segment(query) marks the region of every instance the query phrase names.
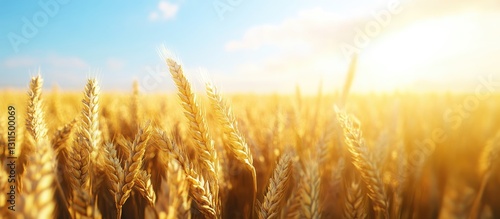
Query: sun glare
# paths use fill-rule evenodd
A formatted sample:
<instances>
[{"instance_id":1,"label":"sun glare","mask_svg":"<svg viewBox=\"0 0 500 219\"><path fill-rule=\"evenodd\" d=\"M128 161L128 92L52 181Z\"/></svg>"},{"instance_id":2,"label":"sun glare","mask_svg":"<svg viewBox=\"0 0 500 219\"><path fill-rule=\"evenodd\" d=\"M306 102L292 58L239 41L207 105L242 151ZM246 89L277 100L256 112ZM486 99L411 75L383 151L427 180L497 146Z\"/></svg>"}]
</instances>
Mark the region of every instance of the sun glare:
<instances>
[{"instance_id":1,"label":"sun glare","mask_svg":"<svg viewBox=\"0 0 500 219\"><path fill-rule=\"evenodd\" d=\"M470 52L477 45L479 32L475 14L459 14L420 21L399 29L392 30L388 33L382 36L377 40L361 54L363 61L360 69L368 71L370 76L383 78L391 82L380 83L381 89L386 89L392 85L404 85L418 80L424 77L430 79L435 77L433 69L443 61L452 59ZM444 73L448 76L449 72L442 72L441 77Z\"/></svg>"}]
</instances>

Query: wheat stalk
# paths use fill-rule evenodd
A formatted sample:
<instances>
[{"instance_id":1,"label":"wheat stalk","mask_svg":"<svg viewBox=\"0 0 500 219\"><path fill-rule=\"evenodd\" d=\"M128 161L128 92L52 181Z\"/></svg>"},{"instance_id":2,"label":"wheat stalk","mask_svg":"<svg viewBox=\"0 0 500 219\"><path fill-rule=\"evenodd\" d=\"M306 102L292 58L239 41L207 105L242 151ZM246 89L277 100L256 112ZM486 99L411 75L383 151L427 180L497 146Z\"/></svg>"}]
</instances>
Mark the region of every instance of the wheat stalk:
<instances>
[{"instance_id":1,"label":"wheat stalk","mask_svg":"<svg viewBox=\"0 0 500 219\"><path fill-rule=\"evenodd\" d=\"M368 196L373 202L373 207L376 212L384 215L385 218L388 218L388 210L387 197L384 185L381 179L379 170L369 153L364 141L359 123L354 126L352 119L345 112L335 108L337 115L337 117L343 129L348 150L353 160L354 165L360 174L364 183L365 183L368 189Z\"/></svg>"},{"instance_id":2,"label":"wheat stalk","mask_svg":"<svg viewBox=\"0 0 500 219\"><path fill-rule=\"evenodd\" d=\"M357 55L353 55L351 58L351 61L349 66L344 84L341 95L340 104L341 106L345 104L350 89L353 82L356 70L357 62Z\"/></svg>"},{"instance_id":3,"label":"wheat stalk","mask_svg":"<svg viewBox=\"0 0 500 219\"><path fill-rule=\"evenodd\" d=\"M100 163L97 159L97 155L100 154L99 147L101 139L101 134L99 130L98 108L99 106L99 87L96 79L88 79L85 87L84 96L82 100L83 105L76 135L70 154L71 166L68 171L73 176L68 178L73 191L79 192L79 189L86 190L92 200L93 194L97 189L99 177L98 176L101 171L99 167Z\"/></svg>"},{"instance_id":4,"label":"wheat stalk","mask_svg":"<svg viewBox=\"0 0 500 219\"><path fill-rule=\"evenodd\" d=\"M27 136L21 156L21 163L26 168L23 175L21 201L19 206L20 210L16 216L19 218L39 218L37 217L50 218L55 216L55 208L56 204L53 198L55 191L55 177L54 166L55 168L54 152L51 147L47 136L47 129L44 119L44 115L41 97L41 92L43 81L40 75L31 78L30 87L28 93L29 98L28 103L26 124Z\"/></svg>"},{"instance_id":5,"label":"wheat stalk","mask_svg":"<svg viewBox=\"0 0 500 219\"><path fill-rule=\"evenodd\" d=\"M101 146L102 134L99 128L99 98L100 88L97 79L93 78L89 78L84 88L81 112L78 123L78 127L76 131L76 137L70 153L71 165L71 171L72 177L68 180L72 186L71 203L72 207L77 203L84 203L81 201L85 199L85 203L93 203L102 182L103 162L102 158L103 150ZM85 212L72 212L85 218ZM94 214L94 210L90 213ZM79 196L72 196L75 194Z\"/></svg>"}]
</instances>

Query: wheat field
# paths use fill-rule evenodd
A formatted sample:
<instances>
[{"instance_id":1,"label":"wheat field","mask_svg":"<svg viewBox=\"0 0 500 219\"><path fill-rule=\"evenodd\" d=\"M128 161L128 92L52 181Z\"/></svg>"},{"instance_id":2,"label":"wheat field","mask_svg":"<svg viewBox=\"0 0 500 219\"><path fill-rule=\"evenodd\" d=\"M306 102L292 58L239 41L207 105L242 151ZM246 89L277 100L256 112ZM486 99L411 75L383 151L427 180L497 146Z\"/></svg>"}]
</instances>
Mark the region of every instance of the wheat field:
<instances>
[{"instance_id":1,"label":"wheat field","mask_svg":"<svg viewBox=\"0 0 500 219\"><path fill-rule=\"evenodd\" d=\"M500 177L498 157L500 147L500 95L488 93L475 100L474 94L434 93L348 94L355 73L351 67L343 91L328 93L321 90L315 95L302 95L299 87L294 95L222 94L214 82L206 81L205 90L194 90L182 67L174 58L163 57L178 90L176 94L144 94L136 81L128 94L100 92L99 80L89 78L81 93L63 92L56 89L43 90L43 74L31 78L26 92L4 91L0 92L0 142L2 166L0 170L0 217L7 218L387 218L500 218ZM14 141L8 133L10 105L15 108L17 127ZM8 143L15 143L14 154L9 154ZM15 155L15 169L7 165Z\"/></svg>"}]
</instances>

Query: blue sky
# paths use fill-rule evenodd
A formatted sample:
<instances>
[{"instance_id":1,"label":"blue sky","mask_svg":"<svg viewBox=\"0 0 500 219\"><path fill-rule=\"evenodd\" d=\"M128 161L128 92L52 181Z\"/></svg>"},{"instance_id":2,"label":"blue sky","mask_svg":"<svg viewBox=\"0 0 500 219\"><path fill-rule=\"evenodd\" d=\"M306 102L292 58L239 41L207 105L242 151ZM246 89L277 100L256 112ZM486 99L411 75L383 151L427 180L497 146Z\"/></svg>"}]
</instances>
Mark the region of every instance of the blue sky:
<instances>
[{"instance_id":1,"label":"blue sky","mask_svg":"<svg viewBox=\"0 0 500 219\"><path fill-rule=\"evenodd\" d=\"M40 69L47 88L56 85L67 90L81 90L88 76L98 76L102 83L103 90L128 90L134 78L144 85L145 90L156 91L173 90L173 86L165 71L165 67L155 50L163 43L181 59L191 80L198 84L200 80L199 68L204 68L217 84L229 92L290 92L298 84L306 91L314 91L320 79L332 90L340 87L349 58L342 46L348 45L359 48L360 62L356 90L393 90L415 85L422 87L451 89L473 87L473 79L480 75L496 74L500 68L495 60L482 58L500 55L498 23L500 4L495 0L474 1L458 0L452 6L445 1L438 4L430 0L418 0L384 1L380 0L330 1L315 0L307 1L218 0L214 1L171 0L151 1L102 1L42 0L19 3L3 0L0 5L0 88L26 88L29 78ZM354 44L359 31L366 32L369 23L379 25L380 31L368 37L369 42L361 46ZM32 24L37 32L27 37L22 31ZM376 14L386 13L389 17L387 24L376 19ZM397 13L389 11L392 3L399 5ZM151 78L156 78L155 86L146 86ZM230 9L221 14L214 6ZM20 39L25 40L17 46L12 42Z\"/></svg>"}]
</instances>

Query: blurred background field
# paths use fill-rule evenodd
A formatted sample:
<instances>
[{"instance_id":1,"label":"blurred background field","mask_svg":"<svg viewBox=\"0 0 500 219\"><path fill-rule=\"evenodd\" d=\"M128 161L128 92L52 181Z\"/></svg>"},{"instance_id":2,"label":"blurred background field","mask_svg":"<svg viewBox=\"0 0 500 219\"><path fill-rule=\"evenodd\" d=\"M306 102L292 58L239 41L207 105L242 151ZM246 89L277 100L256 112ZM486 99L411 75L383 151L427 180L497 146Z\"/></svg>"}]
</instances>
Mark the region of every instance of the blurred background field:
<instances>
[{"instance_id":1,"label":"blurred background field","mask_svg":"<svg viewBox=\"0 0 500 219\"><path fill-rule=\"evenodd\" d=\"M475 199L481 193L481 218L494 218L499 215L500 201L499 196L500 175L497 168L486 185L484 192L479 192L492 146L498 149L500 142L500 94L489 94L476 105L462 106L476 94L470 93L409 93L351 95L344 107L359 120L367 146L372 153L380 168L381 177L390 194L397 188L402 189L400 208L403 213L413 212L413 218L468 218ZM293 148L298 154L299 163L319 145L326 151L326 160L318 160L322 171L320 199L322 204L321 212L322 218L342 217L345 188L355 171L350 162L342 131L332 106L339 103L340 94L320 93L316 95L303 95L298 87L294 95L271 94L267 95L246 94L226 95L235 114L241 131L246 139L253 154L258 183L258 199L262 200L269 177L277 160L287 149ZM133 140L135 123L150 120L156 127L173 132L183 144L191 145L192 141L186 132L189 128L176 94L139 94L140 121L133 121L131 106L134 99L132 92L104 93L100 96L99 120L104 142L115 142L122 136ZM50 136L70 121L79 117L82 93L68 93L53 89L43 93L45 116ZM221 155L227 183L227 192L223 199L225 217L241 217L245 190L248 181L241 169L229 155ZM18 113L19 130L23 131L27 98L24 92L5 91L0 94L2 100L0 108L5 109L10 105L15 106ZM223 147L224 138L210 109L205 107L208 120L217 148ZM198 93L202 106L210 106L203 93ZM0 116L1 124L5 127L6 113ZM437 130L441 133L437 137L430 141ZM339 170L339 163L344 163L345 167ZM2 133L3 143L6 135Z\"/></svg>"}]
</instances>

